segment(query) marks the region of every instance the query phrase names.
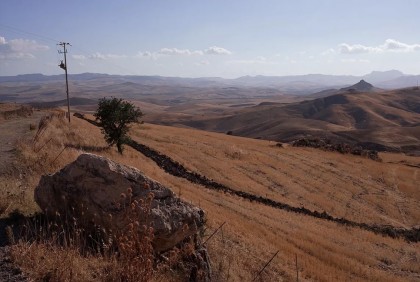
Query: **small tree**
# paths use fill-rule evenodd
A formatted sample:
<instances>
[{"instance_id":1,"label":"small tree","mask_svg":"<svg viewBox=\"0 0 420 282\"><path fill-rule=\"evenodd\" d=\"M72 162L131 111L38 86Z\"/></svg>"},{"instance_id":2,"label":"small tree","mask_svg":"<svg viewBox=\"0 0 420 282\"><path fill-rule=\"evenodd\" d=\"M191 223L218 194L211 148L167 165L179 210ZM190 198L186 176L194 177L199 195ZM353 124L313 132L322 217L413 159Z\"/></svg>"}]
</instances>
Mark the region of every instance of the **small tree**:
<instances>
[{"instance_id":1,"label":"small tree","mask_svg":"<svg viewBox=\"0 0 420 282\"><path fill-rule=\"evenodd\" d=\"M99 101L97 110L94 115L97 121L99 121L99 126L102 127L102 132L105 136L106 142L111 146L116 144L119 153L122 154L123 150L123 144L129 140L127 134L129 130L128 124L139 122L139 118L143 115L139 108L128 102L121 99L113 98L108 99L102 97Z\"/></svg>"}]
</instances>

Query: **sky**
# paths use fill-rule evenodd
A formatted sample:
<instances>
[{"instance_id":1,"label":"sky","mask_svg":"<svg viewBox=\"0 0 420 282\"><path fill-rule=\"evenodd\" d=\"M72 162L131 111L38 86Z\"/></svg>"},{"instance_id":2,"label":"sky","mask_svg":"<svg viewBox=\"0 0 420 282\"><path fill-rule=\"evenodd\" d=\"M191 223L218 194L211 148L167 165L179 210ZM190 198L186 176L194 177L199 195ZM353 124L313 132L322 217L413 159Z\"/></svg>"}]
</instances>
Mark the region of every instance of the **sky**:
<instances>
[{"instance_id":1,"label":"sky","mask_svg":"<svg viewBox=\"0 0 420 282\"><path fill-rule=\"evenodd\" d=\"M247 75L295 75L312 73L346 75L362 75L370 72L396 69L408 74L420 74L420 0L217 0L78 0L64 1L42 0L0 0L0 76L31 73L60 74L64 71L57 66L64 57L56 51L60 49L56 44L61 41L68 42L67 64L69 73L96 73L190 77L217 77L234 78Z\"/></svg>"}]
</instances>

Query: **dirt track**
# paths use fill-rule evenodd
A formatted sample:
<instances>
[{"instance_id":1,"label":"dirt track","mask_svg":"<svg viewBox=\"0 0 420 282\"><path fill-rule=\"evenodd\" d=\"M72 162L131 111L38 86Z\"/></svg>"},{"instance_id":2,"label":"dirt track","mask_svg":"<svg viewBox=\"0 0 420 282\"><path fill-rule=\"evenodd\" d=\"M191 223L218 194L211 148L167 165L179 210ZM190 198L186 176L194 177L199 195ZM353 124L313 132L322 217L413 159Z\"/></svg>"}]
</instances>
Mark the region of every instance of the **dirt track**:
<instances>
[{"instance_id":1,"label":"dirt track","mask_svg":"<svg viewBox=\"0 0 420 282\"><path fill-rule=\"evenodd\" d=\"M14 147L15 143L20 139L30 134L30 124L37 125L40 118L45 115L45 113L39 112L34 112L32 115L23 119L21 118L15 118L7 120L2 120L0 123L0 130L1 134L0 143L0 175L9 171L8 166L13 161Z\"/></svg>"},{"instance_id":2,"label":"dirt track","mask_svg":"<svg viewBox=\"0 0 420 282\"><path fill-rule=\"evenodd\" d=\"M30 134L29 124L33 124L37 125L41 116L46 114L39 112L34 112L32 115L24 118L13 118L6 120L1 120L0 125L1 138L0 141L0 176L11 172L11 165L14 159L14 146L16 141ZM6 227L12 224L8 219L0 219L0 281L9 281L14 282L29 281L23 274L21 270L15 266L10 258L10 249L8 240L6 234Z\"/></svg>"}]
</instances>

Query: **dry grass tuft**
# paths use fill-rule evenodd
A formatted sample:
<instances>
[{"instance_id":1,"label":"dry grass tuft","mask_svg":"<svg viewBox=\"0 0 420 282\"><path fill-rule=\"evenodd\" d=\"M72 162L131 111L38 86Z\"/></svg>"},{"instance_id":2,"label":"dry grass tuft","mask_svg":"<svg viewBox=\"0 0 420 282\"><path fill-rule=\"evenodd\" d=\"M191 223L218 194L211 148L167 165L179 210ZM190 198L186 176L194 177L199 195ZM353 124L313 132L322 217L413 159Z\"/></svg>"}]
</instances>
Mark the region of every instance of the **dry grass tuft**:
<instances>
[{"instance_id":1,"label":"dry grass tuft","mask_svg":"<svg viewBox=\"0 0 420 282\"><path fill-rule=\"evenodd\" d=\"M132 195L132 190L128 187L127 194L129 205L126 207L125 214L127 224L125 229L117 232L114 238L119 256L116 256L111 252L108 257L115 262L115 267L111 272L115 278L119 278L123 281L148 281L153 277L154 271L153 265L154 259L154 253L152 243L154 235L154 231L148 219L151 211L151 202L154 196L150 194L145 201L131 201Z\"/></svg>"},{"instance_id":2,"label":"dry grass tuft","mask_svg":"<svg viewBox=\"0 0 420 282\"><path fill-rule=\"evenodd\" d=\"M41 215L29 219L22 229L22 235L16 244L12 246L12 258L31 278L38 281L149 281L155 273L154 264L154 254L152 245L153 229L145 216L143 221L139 222L139 215L150 212L150 201L140 203L135 202L125 207L125 219L128 223L124 230L107 230L99 226L95 227L96 232L92 233L79 226L76 219L67 215L57 214L55 219L51 220Z\"/></svg>"},{"instance_id":3,"label":"dry grass tuft","mask_svg":"<svg viewBox=\"0 0 420 282\"><path fill-rule=\"evenodd\" d=\"M3 198L0 198L0 217L1 217L6 213L9 208L11 204L12 203L10 203Z\"/></svg>"},{"instance_id":4,"label":"dry grass tuft","mask_svg":"<svg viewBox=\"0 0 420 282\"><path fill-rule=\"evenodd\" d=\"M58 245L45 242L34 243L29 241L21 241L12 247L12 259L35 281L88 281L105 281L108 275L106 270L112 266L112 263L94 255L86 256L81 256L77 248L64 248Z\"/></svg>"},{"instance_id":5,"label":"dry grass tuft","mask_svg":"<svg viewBox=\"0 0 420 282\"><path fill-rule=\"evenodd\" d=\"M233 160L239 160L243 159L244 156L248 154L247 153L245 150L241 149L234 145L232 145L227 147L226 147L224 151L226 157Z\"/></svg>"}]
</instances>

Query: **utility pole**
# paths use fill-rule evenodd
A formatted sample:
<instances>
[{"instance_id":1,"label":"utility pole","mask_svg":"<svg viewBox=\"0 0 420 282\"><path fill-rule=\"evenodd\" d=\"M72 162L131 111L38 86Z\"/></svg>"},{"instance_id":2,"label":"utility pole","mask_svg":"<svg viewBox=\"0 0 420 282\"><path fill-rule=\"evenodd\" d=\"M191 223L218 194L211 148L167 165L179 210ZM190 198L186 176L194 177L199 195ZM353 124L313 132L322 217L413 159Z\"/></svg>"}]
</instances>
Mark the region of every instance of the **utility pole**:
<instances>
[{"instance_id":1,"label":"utility pole","mask_svg":"<svg viewBox=\"0 0 420 282\"><path fill-rule=\"evenodd\" d=\"M67 52L66 45L72 46L71 45L70 43L62 42L61 42L56 45L59 45L63 47L63 51L60 50L58 51L60 54L64 54L64 64L62 60L59 66L59 67L65 70L66 86L67 99L68 115L68 120L70 124L70 112L69 95L68 80L67 67L66 56Z\"/></svg>"}]
</instances>

